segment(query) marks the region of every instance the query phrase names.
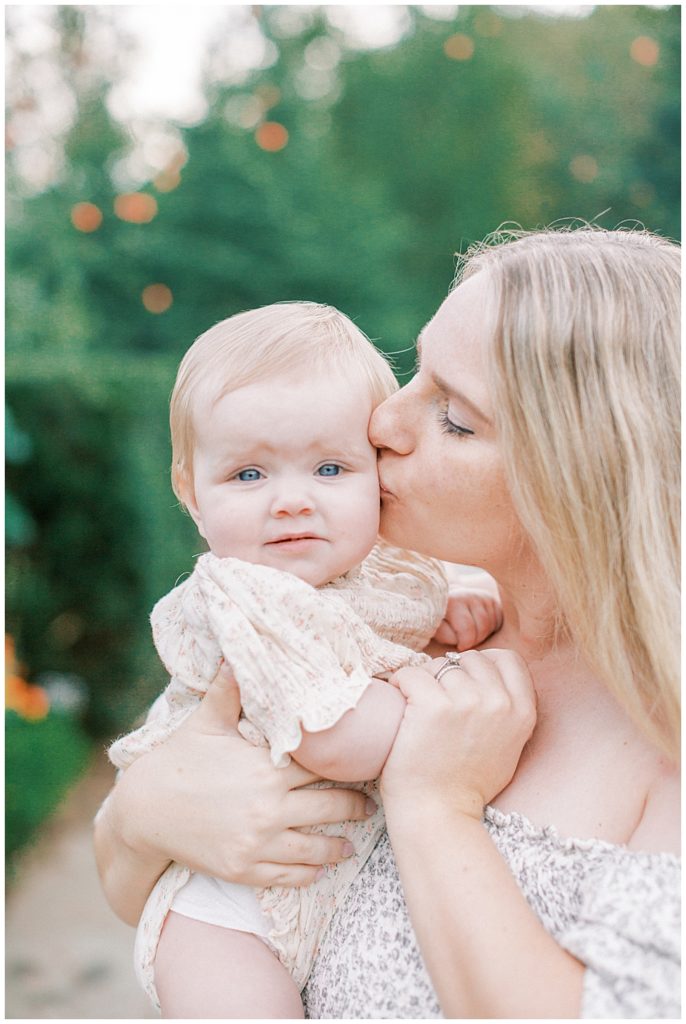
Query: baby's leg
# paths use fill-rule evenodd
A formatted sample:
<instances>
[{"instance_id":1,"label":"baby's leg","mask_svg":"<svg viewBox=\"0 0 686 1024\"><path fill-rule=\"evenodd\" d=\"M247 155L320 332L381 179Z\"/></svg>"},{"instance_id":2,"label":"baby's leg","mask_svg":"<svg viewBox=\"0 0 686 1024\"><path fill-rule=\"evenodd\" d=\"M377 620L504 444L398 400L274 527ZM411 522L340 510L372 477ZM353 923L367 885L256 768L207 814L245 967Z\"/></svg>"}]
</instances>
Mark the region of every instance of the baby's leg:
<instances>
[{"instance_id":1,"label":"baby's leg","mask_svg":"<svg viewBox=\"0 0 686 1024\"><path fill-rule=\"evenodd\" d=\"M276 956L260 938L253 934L204 923L170 911L167 917L160 937L155 964L155 983L161 1006L162 1017L170 1019L221 1018L299 1019L303 1017L303 1008L298 990L291 977Z\"/></svg>"}]
</instances>

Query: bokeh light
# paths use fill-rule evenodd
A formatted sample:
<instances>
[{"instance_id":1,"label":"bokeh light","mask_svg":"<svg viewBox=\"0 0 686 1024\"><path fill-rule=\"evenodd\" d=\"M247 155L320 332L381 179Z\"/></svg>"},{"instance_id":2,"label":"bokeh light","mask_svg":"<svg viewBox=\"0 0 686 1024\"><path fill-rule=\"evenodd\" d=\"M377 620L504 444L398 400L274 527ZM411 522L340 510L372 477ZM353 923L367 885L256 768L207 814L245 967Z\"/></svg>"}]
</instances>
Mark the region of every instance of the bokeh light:
<instances>
[{"instance_id":1,"label":"bokeh light","mask_svg":"<svg viewBox=\"0 0 686 1024\"><path fill-rule=\"evenodd\" d=\"M120 195L116 197L114 205L115 214L121 219L130 223L142 224L150 222L156 215L158 211L158 206L154 197L146 193L139 192Z\"/></svg>"},{"instance_id":2,"label":"bokeh light","mask_svg":"<svg viewBox=\"0 0 686 1024\"><path fill-rule=\"evenodd\" d=\"M599 167L595 158L587 154L579 154L572 159L569 165L569 169L572 176L578 181L587 184L595 180L599 172Z\"/></svg>"},{"instance_id":3,"label":"bokeh light","mask_svg":"<svg viewBox=\"0 0 686 1024\"><path fill-rule=\"evenodd\" d=\"M630 185L629 190L629 197L631 202L636 206L642 209L649 207L655 201L655 189L650 183L642 181L637 181Z\"/></svg>"},{"instance_id":4,"label":"bokeh light","mask_svg":"<svg viewBox=\"0 0 686 1024\"><path fill-rule=\"evenodd\" d=\"M175 189L181 182L181 175L177 170L167 169L158 174L153 180L156 189L160 192L169 192Z\"/></svg>"},{"instance_id":5,"label":"bokeh light","mask_svg":"<svg viewBox=\"0 0 686 1024\"><path fill-rule=\"evenodd\" d=\"M658 43L650 37L646 36L639 36L631 42L630 51L630 57L637 63L646 67L651 67L656 65L659 59L660 48Z\"/></svg>"},{"instance_id":6,"label":"bokeh light","mask_svg":"<svg viewBox=\"0 0 686 1024\"><path fill-rule=\"evenodd\" d=\"M141 297L143 305L148 312L155 314L161 314L167 311L171 307L173 300L173 296L170 289L167 285L160 283L155 283L147 286L143 291Z\"/></svg>"},{"instance_id":7,"label":"bokeh light","mask_svg":"<svg viewBox=\"0 0 686 1024\"><path fill-rule=\"evenodd\" d=\"M495 37L501 34L503 29L503 23L501 18L490 10L482 10L474 17L474 29L480 35L486 37Z\"/></svg>"},{"instance_id":8,"label":"bokeh light","mask_svg":"<svg viewBox=\"0 0 686 1024\"><path fill-rule=\"evenodd\" d=\"M256 86L255 94L262 104L264 111L280 103L281 98L281 91L277 86L269 84L264 84Z\"/></svg>"},{"instance_id":9,"label":"bokeh light","mask_svg":"<svg viewBox=\"0 0 686 1024\"><path fill-rule=\"evenodd\" d=\"M443 48L447 57L454 60L462 61L469 60L472 56L474 52L474 43L471 38L461 33L457 33L449 37L445 42Z\"/></svg>"},{"instance_id":10,"label":"bokeh light","mask_svg":"<svg viewBox=\"0 0 686 1024\"><path fill-rule=\"evenodd\" d=\"M264 150L270 152L275 152L284 148L288 144L289 136L287 129L278 122L271 122L265 122L258 127L255 133L255 138L258 146Z\"/></svg>"},{"instance_id":11,"label":"bokeh light","mask_svg":"<svg viewBox=\"0 0 686 1024\"><path fill-rule=\"evenodd\" d=\"M80 202L73 206L71 212L71 220L74 227L79 231L86 233L91 233L97 230L101 225L103 218L102 213L98 206L90 202Z\"/></svg>"}]
</instances>

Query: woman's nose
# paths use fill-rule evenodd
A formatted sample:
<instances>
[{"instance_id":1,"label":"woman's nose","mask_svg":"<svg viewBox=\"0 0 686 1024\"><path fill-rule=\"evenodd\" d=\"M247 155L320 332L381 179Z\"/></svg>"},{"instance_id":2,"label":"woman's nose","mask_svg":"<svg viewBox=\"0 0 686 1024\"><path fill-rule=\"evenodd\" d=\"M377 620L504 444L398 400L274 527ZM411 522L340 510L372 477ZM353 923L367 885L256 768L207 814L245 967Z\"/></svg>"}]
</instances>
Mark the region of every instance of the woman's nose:
<instances>
[{"instance_id":1,"label":"woman's nose","mask_svg":"<svg viewBox=\"0 0 686 1024\"><path fill-rule=\"evenodd\" d=\"M414 447L414 434L413 419L410 413L409 405L410 397L407 393L409 385L389 397L373 411L369 427L369 437L371 444L380 449L389 449L403 455L410 453Z\"/></svg>"}]
</instances>

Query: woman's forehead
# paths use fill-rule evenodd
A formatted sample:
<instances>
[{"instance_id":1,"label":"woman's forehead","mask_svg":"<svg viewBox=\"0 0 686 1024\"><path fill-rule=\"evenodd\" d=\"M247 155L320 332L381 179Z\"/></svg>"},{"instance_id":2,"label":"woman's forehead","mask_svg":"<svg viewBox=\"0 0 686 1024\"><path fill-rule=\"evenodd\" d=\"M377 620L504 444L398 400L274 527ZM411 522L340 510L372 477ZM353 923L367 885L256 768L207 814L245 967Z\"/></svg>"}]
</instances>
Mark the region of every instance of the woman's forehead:
<instances>
[{"instance_id":1,"label":"woman's forehead","mask_svg":"<svg viewBox=\"0 0 686 1024\"><path fill-rule=\"evenodd\" d=\"M480 273L462 283L446 297L434 316L421 331L418 340L418 349L422 356L430 357L435 352L446 356L450 353L480 360L492 335L495 319L486 274Z\"/></svg>"}]
</instances>

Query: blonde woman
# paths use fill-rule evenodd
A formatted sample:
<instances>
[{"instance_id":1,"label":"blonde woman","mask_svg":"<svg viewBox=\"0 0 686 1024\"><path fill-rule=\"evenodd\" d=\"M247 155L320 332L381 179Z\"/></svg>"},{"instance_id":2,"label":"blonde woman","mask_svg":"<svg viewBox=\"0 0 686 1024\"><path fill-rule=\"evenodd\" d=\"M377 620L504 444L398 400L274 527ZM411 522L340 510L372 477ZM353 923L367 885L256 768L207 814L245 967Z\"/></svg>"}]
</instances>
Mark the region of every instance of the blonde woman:
<instances>
[{"instance_id":1,"label":"blonde woman","mask_svg":"<svg viewBox=\"0 0 686 1024\"><path fill-rule=\"evenodd\" d=\"M413 381L374 412L369 437L381 449L382 527L385 538L447 561L479 565L497 578L505 622L486 650L435 662L433 672L404 668L394 678L408 705L382 780L389 836L382 838L329 926L305 991L308 1016L319 1018L679 1017L678 577L679 477L679 251L674 245L647 233L584 229L496 239L467 256L457 285L421 334L421 365ZM279 869L279 881L302 883L330 851L291 831L314 811L302 774L278 781L234 737L235 695L223 677L193 721L173 738L195 770L177 786L164 781L165 748L138 761L136 783L118 786L98 827L97 842L105 889L121 915L135 920L143 898L170 857L253 882ZM321 816L363 812L353 798L339 794ZM533 692L515 668L523 658L532 672Z\"/></svg>"}]
</instances>

